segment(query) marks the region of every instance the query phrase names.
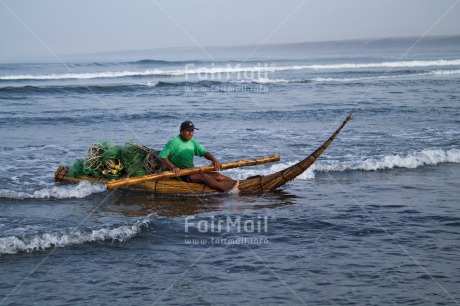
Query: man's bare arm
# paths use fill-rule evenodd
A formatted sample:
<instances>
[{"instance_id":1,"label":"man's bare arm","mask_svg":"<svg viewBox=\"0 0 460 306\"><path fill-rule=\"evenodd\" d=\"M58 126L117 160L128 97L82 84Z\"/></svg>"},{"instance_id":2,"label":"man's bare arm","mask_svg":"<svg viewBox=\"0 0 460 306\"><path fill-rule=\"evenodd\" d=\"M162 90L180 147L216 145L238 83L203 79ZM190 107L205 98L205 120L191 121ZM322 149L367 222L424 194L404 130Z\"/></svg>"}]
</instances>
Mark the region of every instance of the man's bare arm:
<instances>
[{"instance_id":1,"label":"man's bare arm","mask_svg":"<svg viewBox=\"0 0 460 306\"><path fill-rule=\"evenodd\" d=\"M174 172L176 176L180 176L180 168L176 167L175 165L170 162L168 158L160 158L161 161Z\"/></svg>"},{"instance_id":2,"label":"man's bare arm","mask_svg":"<svg viewBox=\"0 0 460 306\"><path fill-rule=\"evenodd\" d=\"M213 164L216 171L221 171L221 164L211 153L207 152L206 152L204 156L206 159L212 161Z\"/></svg>"}]
</instances>

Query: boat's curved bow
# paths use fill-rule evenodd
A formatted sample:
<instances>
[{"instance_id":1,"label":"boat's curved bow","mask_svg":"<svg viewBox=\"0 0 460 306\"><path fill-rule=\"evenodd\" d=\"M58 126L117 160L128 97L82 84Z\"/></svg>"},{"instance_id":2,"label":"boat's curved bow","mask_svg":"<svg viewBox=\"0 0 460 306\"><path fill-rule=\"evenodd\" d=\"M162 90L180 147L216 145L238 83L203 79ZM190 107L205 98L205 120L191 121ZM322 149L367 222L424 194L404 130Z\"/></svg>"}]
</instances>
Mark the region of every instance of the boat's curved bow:
<instances>
[{"instance_id":1,"label":"boat's curved bow","mask_svg":"<svg viewBox=\"0 0 460 306\"><path fill-rule=\"evenodd\" d=\"M272 174L264 176L253 177L240 181L239 188L241 192L250 193L255 193L275 189L283 185L292 180L307 170L327 148L337 136L343 128L352 117L351 113L328 140L323 143L318 149L309 156L296 164L287 168Z\"/></svg>"}]
</instances>

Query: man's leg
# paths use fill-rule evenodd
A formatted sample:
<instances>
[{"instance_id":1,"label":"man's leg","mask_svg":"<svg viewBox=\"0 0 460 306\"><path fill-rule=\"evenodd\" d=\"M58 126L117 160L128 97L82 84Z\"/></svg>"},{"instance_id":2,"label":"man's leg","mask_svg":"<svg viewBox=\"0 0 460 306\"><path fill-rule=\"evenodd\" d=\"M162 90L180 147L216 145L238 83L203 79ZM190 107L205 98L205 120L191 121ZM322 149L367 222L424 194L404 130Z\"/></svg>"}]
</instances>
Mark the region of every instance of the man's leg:
<instances>
[{"instance_id":1,"label":"man's leg","mask_svg":"<svg viewBox=\"0 0 460 306\"><path fill-rule=\"evenodd\" d=\"M232 178L225 176L220 173L216 172L208 172L207 174L213 178L215 180L219 182L223 181L230 182L236 182Z\"/></svg>"},{"instance_id":2,"label":"man's leg","mask_svg":"<svg viewBox=\"0 0 460 306\"><path fill-rule=\"evenodd\" d=\"M237 189L237 185L238 181L234 186L227 187L224 183L220 182L215 179L210 175L206 173L199 173L201 174L196 174L190 175L191 182L200 183L202 183L212 188L223 192L227 191L236 187ZM230 180L234 182L234 181L230 179Z\"/></svg>"}]
</instances>

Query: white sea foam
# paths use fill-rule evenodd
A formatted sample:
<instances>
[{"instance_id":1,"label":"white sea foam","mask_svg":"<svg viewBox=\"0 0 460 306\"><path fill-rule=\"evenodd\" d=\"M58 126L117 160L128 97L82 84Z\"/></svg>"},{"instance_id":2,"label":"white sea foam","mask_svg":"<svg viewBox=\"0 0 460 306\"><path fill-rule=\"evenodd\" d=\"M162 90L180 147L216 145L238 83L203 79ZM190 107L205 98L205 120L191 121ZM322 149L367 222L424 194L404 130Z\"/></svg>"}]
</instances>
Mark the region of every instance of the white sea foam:
<instances>
[{"instance_id":1,"label":"white sea foam","mask_svg":"<svg viewBox=\"0 0 460 306\"><path fill-rule=\"evenodd\" d=\"M20 191L5 189L0 189L0 198L17 199L39 199L56 198L60 199L67 198L83 198L94 193L102 192L106 190L106 186L102 184L93 184L84 181L77 184L78 185L55 186L51 188L46 188L38 190L28 191Z\"/></svg>"},{"instance_id":2,"label":"white sea foam","mask_svg":"<svg viewBox=\"0 0 460 306\"><path fill-rule=\"evenodd\" d=\"M39 75L19 75L1 76L0 80L50 80L73 79L84 79L107 78L115 78L137 76L166 76L183 75L183 71L182 73L181 70L169 71L165 71L157 69L152 70L138 71L129 71L107 72L83 73L71 73L61 74Z\"/></svg>"},{"instance_id":3,"label":"white sea foam","mask_svg":"<svg viewBox=\"0 0 460 306\"><path fill-rule=\"evenodd\" d=\"M89 229L85 230L81 229L73 229L59 230L47 233L32 235L12 236L0 238L0 254L15 254L19 252L31 252L43 250L54 247L62 247L90 242L110 240L122 242L130 239L141 232L142 228L148 225L149 221L147 220L138 221L132 225L126 225L110 228Z\"/></svg>"},{"instance_id":4,"label":"white sea foam","mask_svg":"<svg viewBox=\"0 0 460 306\"><path fill-rule=\"evenodd\" d=\"M405 74L397 75L385 75L370 77L345 78L316 78L312 79L313 81L322 82L355 82L371 80L381 80L390 79L407 78L419 76L442 75L447 75L460 74L460 70L435 70L430 72L420 73Z\"/></svg>"},{"instance_id":5,"label":"white sea foam","mask_svg":"<svg viewBox=\"0 0 460 306\"><path fill-rule=\"evenodd\" d=\"M314 78L313 81L320 82L342 82L346 83L353 82L367 81L374 80L378 80L393 79L409 77L418 76L424 76L432 74L430 73L419 73L421 74L400 75L384 75L372 77L368 77L346 78L325 78L317 77L319 78Z\"/></svg>"},{"instance_id":6,"label":"white sea foam","mask_svg":"<svg viewBox=\"0 0 460 306\"><path fill-rule=\"evenodd\" d=\"M416 61L398 61L392 62L370 63L362 63L354 64L350 63L338 64L311 65L307 68L316 70L325 69L346 69L369 68L406 68L425 67L448 66L460 66L460 58L455 60L438 60Z\"/></svg>"},{"instance_id":7,"label":"white sea foam","mask_svg":"<svg viewBox=\"0 0 460 306\"><path fill-rule=\"evenodd\" d=\"M445 75L460 74L460 69L455 69L451 70L438 70L432 71L433 74L438 75Z\"/></svg>"},{"instance_id":8,"label":"white sea foam","mask_svg":"<svg viewBox=\"0 0 460 306\"><path fill-rule=\"evenodd\" d=\"M297 178L301 180L310 180L315 178L315 172L340 172L350 170L375 171L397 168L406 168L411 169L426 165L436 165L442 163L460 163L460 149L440 150L428 149L412 153L402 156L397 154L351 161L325 161L319 160ZM261 170L245 169L235 170L233 176L239 179L243 179L255 175L267 175L284 169L293 165L299 161L294 162L288 162L275 164L270 167Z\"/></svg>"},{"instance_id":9,"label":"white sea foam","mask_svg":"<svg viewBox=\"0 0 460 306\"><path fill-rule=\"evenodd\" d=\"M143 85L149 87L156 87L161 83L159 82L148 82L141 85Z\"/></svg>"},{"instance_id":10,"label":"white sea foam","mask_svg":"<svg viewBox=\"0 0 460 306\"><path fill-rule=\"evenodd\" d=\"M249 72L254 73L283 71L306 70L352 69L369 68L404 68L460 66L460 59L455 60L440 60L418 61L401 61L373 63L354 63L311 65L278 66L272 65L262 65L243 67L239 64L233 65L228 65L224 67L198 67L187 65L182 69L169 70L155 69L150 69L142 71L115 71L84 73L70 73L42 75L12 75L0 76L0 80L49 80L72 79L118 78L122 77L145 76L181 76L198 74L203 75L225 74Z\"/></svg>"},{"instance_id":11,"label":"white sea foam","mask_svg":"<svg viewBox=\"0 0 460 306\"><path fill-rule=\"evenodd\" d=\"M239 80L231 80L228 82L235 83L255 83L262 84L281 83L293 83L302 81L300 80L295 80L279 79L259 78L255 79L251 79Z\"/></svg>"},{"instance_id":12,"label":"white sea foam","mask_svg":"<svg viewBox=\"0 0 460 306\"><path fill-rule=\"evenodd\" d=\"M313 78L310 80L303 80L295 79L291 80L281 79L272 79L264 78L248 80L230 81L237 83L255 83L266 84L289 83L306 83L310 81L321 82L342 82L346 83L351 82L355 82L373 80L397 79L400 78L408 78L416 76L444 75L449 75L460 74L460 70L435 70L430 72L420 73L407 74L393 75L385 75L369 77L343 78L320 78L322 77Z\"/></svg>"},{"instance_id":13,"label":"white sea foam","mask_svg":"<svg viewBox=\"0 0 460 306\"><path fill-rule=\"evenodd\" d=\"M460 69L456 69L454 70L437 70L421 73L404 74L388 75L373 76L367 77L345 78L324 78L320 77L309 79L311 80L305 79L304 80L298 79L293 79L289 80L285 79L279 79L259 78L255 79L235 80L231 80L228 82L235 83L248 83L271 84L294 83L307 83L312 81L319 82L344 82L344 83L365 81L372 80L399 79L397 78L408 78L418 76L445 75L449 75L460 74Z\"/></svg>"},{"instance_id":14,"label":"white sea foam","mask_svg":"<svg viewBox=\"0 0 460 306\"><path fill-rule=\"evenodd\" d=\"M289 167L293 165L298 162L286 162L284 163L277 163L265 168L261 169L255 168L257 169L251 168L242 168L235 170L229 170L229 176L240 180L245 179L252 176L259 175L268 175L284 169ZM309 169L297 177L297 179L308 180L314 179L315 175L311 167Z\"/></svg>"},{"instance_id":15,"label":"white sea foam","mask_svg":"<svg viewBox=\"0 0 460 306\"><path fill-rule=\"evenodd\" d=\"M322 172L335 171L356 170L373 171L397 168L404 168L413 169L425 165L436 165L442 163L460 163L460 149L440 150L427 149L402 156L398 154L360 160L347 162L324 163L318 162L313 169L313 170Z\"/></svg>"}]
</instances>

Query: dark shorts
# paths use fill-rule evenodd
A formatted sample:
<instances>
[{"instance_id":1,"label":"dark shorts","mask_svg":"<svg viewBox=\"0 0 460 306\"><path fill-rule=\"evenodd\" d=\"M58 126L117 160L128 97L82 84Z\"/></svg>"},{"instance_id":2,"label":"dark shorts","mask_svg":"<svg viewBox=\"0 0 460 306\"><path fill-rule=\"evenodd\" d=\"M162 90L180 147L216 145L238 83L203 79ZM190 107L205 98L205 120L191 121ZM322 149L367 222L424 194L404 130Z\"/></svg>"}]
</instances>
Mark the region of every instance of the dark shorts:
<instances>
[{"instance_id":1,"label":"dark shorts","mask_svg":"<svg viewBox=\"0 0 460 306\"><path fill-rule=\"evenodd\" d=\"M190 175L186 175L184 176L180 176L179 179L184 182L188 183L192 182L191 181Z\"/></svg>"}]
</instances>

